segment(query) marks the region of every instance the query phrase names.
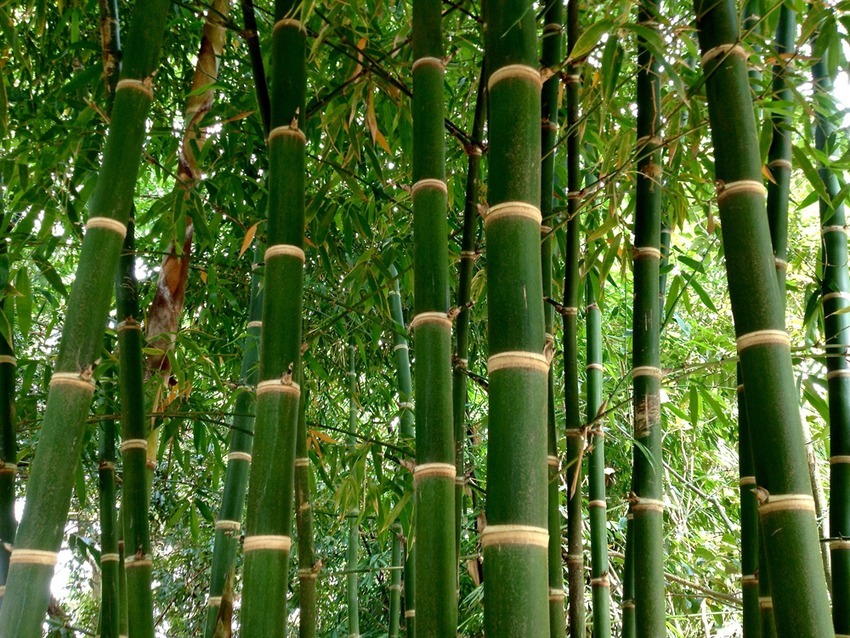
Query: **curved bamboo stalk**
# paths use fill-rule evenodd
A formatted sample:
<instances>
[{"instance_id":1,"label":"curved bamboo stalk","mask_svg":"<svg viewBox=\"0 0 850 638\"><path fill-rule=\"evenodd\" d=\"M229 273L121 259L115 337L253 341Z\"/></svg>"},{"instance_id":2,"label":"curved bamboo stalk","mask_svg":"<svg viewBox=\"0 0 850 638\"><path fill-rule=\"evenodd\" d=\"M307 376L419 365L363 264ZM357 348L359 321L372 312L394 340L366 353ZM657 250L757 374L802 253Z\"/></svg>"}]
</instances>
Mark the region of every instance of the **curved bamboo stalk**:
<instances>
[{"instance_id":1,"label":"curved bamboo stalk","mask_svg":"<svg viewBox=\"0 0 850 638\"><path fill-rule=\"evenodd\" d=\"M749 410L754 457L760 497L759 518L762 527L778 636L827 636L833 632L818 545L818 534L788 340L784 327L784 309L775 271L775 263L765 207L761 160L747 74L747 55L740 43L736 8L731 0L705 2L696 0L695 5L715 154L718 197L730 293L740 359L748 405L758 406L758 421L753 418L755 410Z\"/></svg>"},{"instance_id":2,"label":"curved bamboo stalk","mask_svg":"<svg viewBox=\"0 0 850 638\"><path fill-rule=\"evenodd\" d=\"M316 584L321 565L315 555L312 506L310 495L311 472L307 446L306 409L308 402L308 395L305 388L299 411L299 418L296 448L295 477L296 513L296 523L298 536L300 601L299 638L315 638L317 631Z\"/></svg>"},{"instance_id":3,"label":"curved bamboo stalk","mask_svg":"<svg viewBox=\"0 0 850 638\"><path fill-rule=\"evenodd\" d=\"M144 123L152 100L152 77L157 65L162 35L170 4L164 0L150 0L137 6L127 44L97 185L89 206L90 214L75 281L72 288L44 418L39 446L29 479L25 507L12 556L3 607L0 611L0 635L21 638L40 638L42 621L49 602L50 583L69 507L75 469L81 453L83 428L92 399L92 369L100 350L119 255L131 205L145 131Z\"/></svg>"},{"instance_id":4,"label":"curved bamboo stalk","mask_svg":"<svg viewBox=\"0 0 850 638\"><path fill-rule=\"evenodd\" d=\"M358 577L359 557L359 508L355 505L347 514L348 537L346 559L346 594L348 610L348 638L359 638L359 600L358 589L359 581ZM358 416L356 366L356 349L353 341L349 343L348 352L349 368L347 373L349 396L348 453L353 458L356 451L356 436Z\"/></svg>"},{"instance_id":5,"label":"curved bamboo stalk","mask_svg":"<svg viewBox=\"0 0 850 638\"><path fill-rule=\"evenodd\" d=\"M549 362L544 352L545 332L541 271L540 150L541 78L537 66L538 50L533 5L528 1L488 0L484 2L485 54L489 71L489 211L485 220L488 277L489 401L486 526L481 535L484 561L484 600L485 634L490 638L549 635L548 578L548 497L546 412Z\"/></svg>"},{"instance_id":6,"label":"curved bamboo stalk","mask_svg":"<svg viewBox=\"0 0 850 638\"><path fill-rule=\"evenodd\" d=\"M448 317L449 283L447 208L447 189L445 175L444 97L444 74L440 0L413 0L413 98L412 103L414 130L412 189L414 230L414 317L410 324L415 332L416 360L415 392L416 466L414 470L416 591L416 636L445 636L457 634L457 563L455 549L455 448L452 412L451 321Z\"/></svg>"},{"instance_id":7,"label":"curved bamboo stalk","mask_svg":"<svg viewBox=\"0 0 850 638\"><path fill-rule=\"evenodd\" d=\"M271 89L271 130L269 136L269 215L264 279L263 324L266 328L261 335L259 379L257 390L253 459L250 471L246 531L243 547L245 562L241 627L244 636L286 636L287 610L284 602L288 586L288 568L290 559L295 450L300 389L293 376L301 367L301 326L303 285L305 192L305 136L303 132L306 83L306 32L300 17L304 6L294 0L284 0L275 4L275 26L272 38L272 59L277 70Z\"/></svg>"}]
</instances>

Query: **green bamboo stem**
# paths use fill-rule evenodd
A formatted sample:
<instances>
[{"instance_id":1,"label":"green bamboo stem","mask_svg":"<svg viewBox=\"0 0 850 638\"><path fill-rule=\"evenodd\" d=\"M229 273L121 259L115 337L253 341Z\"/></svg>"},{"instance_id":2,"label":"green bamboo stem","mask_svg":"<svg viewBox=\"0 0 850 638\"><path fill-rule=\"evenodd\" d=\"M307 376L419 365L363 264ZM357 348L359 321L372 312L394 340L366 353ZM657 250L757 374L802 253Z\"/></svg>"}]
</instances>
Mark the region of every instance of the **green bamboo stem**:
<instances>
[{"instance_id":1,"label":"green bamboo stem","mask_svg":"<svg viewBox=\"0 0 850 638\"><path fill-rule=\"evenodd\" d=\"M660 138L661 130L659 62L652 54L643 39L638 37L637 115L637 151L638 155L634 247L633 376L634 390L634 476L631 508L634 530L634 579L636 634L639 638L660 638L666 635L663 529L662 442L659 393L661 379L660 354L659 274L662 192ZM644 0L639 6L638 22L648 29L656 30L658 7L654 0Z\"/></svg>"},{"instance_id":2,"label":"green bamboo stem","mask_svg":"<svg viewBox=\"0 0 850 638\"><path fill-rule=\"evenodd\" d=\"M416 358L415 396L416 466L414 470L416 567L416 637L455 635L457 624L457 562L455 548L455 486L456 478L454 428L452 415L451 322L449 318L449 275L444 123L444 78L441 1L437 0L413 0L413 122L414 126L412 188L414 235L414 315L411 326L415 332Z\"/></svg>"},{"instance_id":3,"label":"green bamboo stem","mask_svg":"<svg viewBox=\"0 0 850 638\"><path fill-rule=\"evenodd\" d=\"M399 443L412 446L415 438L414 424L415 420L412 400L413 394L408 345L396 267L391 265L390 272L394 278L393 287L389 294L389 302L394 329L393 336L393 348L398 387L399 417ZM404 531L412 529L413 519L413 507L411 502L403 508L400 517L400 529L395 530L394 544L401 541L404 558L403 586L405 609L404 615L407 636L415 636L415 561L413 555L414 545L405 542ZM413 481L409 473L405 473L402 478L405 494L413 494ZM401 612L400 606L394 609L391 604L390 611L390 626Z\"/></svg>"},{"instance_id":4,"label":"green bamboo stem","mask_svg":"<svg viewBox=\"0 0 850 638\"><path fill-rule=\"evenodd\" d=\"M135 267L134 223L132 219L128 223L117 283L119 382L122 440L121 449L123 470L122 499L125 503L124 530L123 536L127 550L124 562L127 581L129 637L152 638L154 634L151 584L152 578L152 560L148 518L149 500L147 469L148 426L145 416L144 368L143 349Z\"/></svg>"},{"instance_id":5,"label":"green bamboo stem","mask_svg":"<svg viewBox=\"0 0 850 638\"><path fill-rule=\"evenodd\" d=\"M305 154L306 138L303 132L306 84L306 29L299 19L303 4L292 0L275 2L271 60L277 70L271 88L271 130L269 136L269 215L265 261L263 324L266 328L261 335L259 377L256 395L256 411L253 459L250 471L246 531L243 547L245 558L241 629L244 636L282 637L286 635L288 614L286 604L294 493L294 468L300 387L292 378L300 368L304 252L305 178Z\"/></svg>"},{"instance_id":6,"label":"green bamboo stem","mask_svg":"<svg viewBox=\"0 0 850 638\"><path fill-rule=\"evenodd\" d=\"M635 606L634 552L634 518L630 508L627 517L625 554L624 555L623 584L623 591L621 603L622 625L621 638L635 638L637 633Z\"/></svg>"},{"instance_id":7,"label":"green bamboo stem","mask_svg":"<svg viewBox=\"0 0 850 638\"><path fill-rule=\"evenodd\" d=\"M317 634L317 601L316 584L321 565L315 555L312 504L310 497L311 473L307 445L306 410L308 395L305 390L300 406L296 448L295 475L295 489L296 525L298 537L300 601L299 638L314 638Z\"/></svg>"},{"instance_id":8,"label":"green bamboo stem","mask_svg":"<svg viewBox=\"0 0 850 638\"><path fill-rule=\"evenodd\" d=\"M359 601L358 590L359 582L358 575L359 557L359 509L356 505L347 513L348 539L346 561L346 595L348 610L348 638L358 638L360 634L359 627ZM356 437L358 415L356 365L356 348L352 341L348 349L349 368L348 372L349 398L348 451L352 458L356 451Z\"/></svg>"},{"instance_id":9,"label":"green bamboo stem","mask_svg":"<svg viewBox=\"0 0 850 638\"><path fill-rule=\"evenodd\" d=\"M117 529L118 533L118 588L119 636L128 636L128 611L127 584L125 564L125 545L123 535L123 530L125 514L124 500L122 499L118 511Z\"/></svg>"},{"instance_id":10,"label":"green bamboo stem","mask_svg":"<svg viewBox=\"0 0 850 638\"><path fill-rule=\"evenodd\" d=\"M752 449L747 412L746 399L739 365L738 373L739 469L740 473L741 525L741 559L742 579L743 625L744 638L759 638L763 635L762 628L763 623L760 602L759 537L758 516L758 501L756 491L755 469L753 465ZM765 605L766 612L772 616L772 606Z\"/></svg>"},{"instance_id":11,"label":"green bamboo stem","mask_svg":"<svg viewBox=\"0 0 850 638\"><path fill-rule=\"evenodd\" d=\"M99 635L103 638L118 638L120 609L119 594L119 559L116 499L116 483L115 479L116 461L116 424L114 418L107 418L101 424L100 429L98 474L99 496L99 516L101 532L101 602ZM111 397L115 396L114 377L111 375L103 381L104 396L103 409L106 414L113 414L114 406ZM112 349L108 339L105 347Z\"/></svg>"},{"instance_id":12,"label":"green bamboo stem","mask_svg":"<svg viewBox=\"0 0 850 638\"><path fill-rule=\"evenodd\" d=\"M567 173L568 189L564 292L562 315L563 325L564 395L567 444L566 469L567 495L567 555L569 599L568 624L570 638L583 638L585 634L585 590L582 506L582 463L585 439L581 415L578 370L578 333L577 318L581 287L579 267L579 256L581 237L578 194L582 187L583 180L580 163L579 106L580 102L581 66L575 62L567 66L566 98L567 108ZM567 48L571 53L579 37L579 0L570 0L567 5Z\"/></svg>"},{"instance_id":13,"label":"green bamboo stem","mask_svg":"<svg viewBox=\"0 0 850 638\"><path fill-rule=\"evenodd\" d=\"M604 431L599 421L589 432L589 457L588 464L589 486L589 512L591 539L591 575L593 626L593 637L598 638L610 638L611 632L609 566L607 536L607 500L605 482L605 468ZM586 285L586 305L587 395L586 418L589 423L595 420L603 404L602 329L602 317L591 277L587 276Z\"/></svg>"},{"instance_id":14,"label":"green bamboo stem","mask_svg":"<svg viewBox=\"0 0 850 638\"><path fill-rule=\"evenodd\" d=\"M243 343L243 354L240 373L240 382L234 405L235 414L230 432L230 442L224 481L222 501L216 524L205 631L206 638L211 638L215 633L218 616L229 573L235 570L235 559L238 550L253 443L255 391L259 375L258 365L260 336L262 327L262 293L260 289L259 261L262 257L260 245L256 247L249 294L250 302L246 334Z\"/></svg>"},{"instance_id":15,"label":"green bamboo stem","mask_svg":"<svg viewBox=\"0 0 850 638\"><path fill-rule=\"evenodd\" d=\"M550 367L548 382L547 415L548 488L548 523L549 535L548 562L549 602L549 632L551 638L563 638L566 633L566 622L564 610L564 583L561 550L562 537L560 501L560 475L557 425L555 415L555 393L554 372ZM543 242L541 246L542 280L544 300L552 297L553 277L553 256L554 236L551 232L553 219L556 147L559 124L558 119L560 79L556 73L544 83L541 96L542 115L541 120L541 205ZM549 0L545 6L542 44L542 63L545 68L555 67L562 61L564 50L564 5L562 0ZM547 302L544 306L544 326L548 348L554 348L554 307ZM578 502L580 506L581 498L579 492Z\"/></svg>"},{"instance_id":16,"label":"green bamboo stem","mask_svg":"<svg viewBox=\"0 0 850 638\"><path fill-rule=\"evenodd\" d=\"M490 638L525 636L535 638L549 636L548 573L548 491L546 415L549 361L544 353L545 335L541 269L540 155L541 78L538 69L538 48L534 11L530 1L486 0L484 4L485 54L490 75L488 85L490 147L488 191L489 211L485 220L488 278L489 401L486 526L481 535L485 570L484 591L485 634Z\"/></svg>"},{"instance_id":17,"label":"green bamboo stem","mask_svg":"<svg viewBox=\"0 0 850 638\"><path fill-rule=\"evenodd\" d=\"M825 341L828 355L826 359L830 430L830 476L831 494L829 512L830 536L835 539L829 543L832 562L832 593L833 599L832 618L836 635L850 635L850 543L843 539L850 538L850 466L847 461L850 456L850 368L846 356L850 351L850 318L844 309L850 306L850 280L848 276L847 221L844 207L839 198L840 186L836 175L828 161L819 166L818 172L830 201L820 197L822 285ZM836 122L840 121L832 94L832 83L824 58L819 58L812 68L814 92L815 135L816 149L829 159L835 151Z\"/></svg>"},{"instance_id":18,"label":"green bamboo stem","mask_svg":"<svg viewBox=\"0 0 850 638\"><path fill-rule=\"evenodd\" d=\"M84 425L92 399L92 368L99 353L126 222L129 216L145 131L145 122L152 98L151 80L156 68L165 21L171 4L163 0L150 0L135 13L127 44L97 185L90 201L90 216L75 281L72 287L38 448L28 483L26 503L12 556L4 604L0 613L0 635L21 638L40 638L42 621L49 602L50 583L69 507L76 465L80 458Z\"/></svg>"},{"instance_id":19,"label":"green bamboo stem","mask_svg":"<svg viewBox=\"0 0 850 638\"><path fill-rule=\"evenodd\" d=\"M398 522L394 522L391 528L392 539L391 560L392 571L390 575L389 596L389 617L388 638L398 638L400 634L402 578L404 567L403 553L404 543L404 537L402 525Z\"/></svg>"},{"instance_id":20,"label":"green bamboo stem","mask_svg":"<svg viewBox=\"0 0 850 638\"><path fill-rule=\"evenodd\" d=\"M784 328L784 309L775 271L775 264L765 206L760 154L747 74L747 55L740 45L736 10L733 1L696 0L695 7L706 80L706 89L715 155L718 198L731 300L743 377L749 411L755 464L760 496L759 516L767 559L778 636L830 636L833 632L820 556L817 527L788 338Z\"/></svg>"},{"instance_id":21,"label":"green bamboo stem","mask_svg":"<svg viewBox=\"0 0 850 638\"><path fill-rule=\"evenodd\" d=\"M14 545L17 523L15 515L17 460L15 401L16 360L15 356L11 314L5 312L6 308L5 292L9 284L9 260L6 241L0 242L0 291L4 291L4 296L0 303L0 311L8 321L9 329L8 338L4 335L0 335L0 608L2 605L9 568L10 548Z\"/></svg>"}]
</instances>

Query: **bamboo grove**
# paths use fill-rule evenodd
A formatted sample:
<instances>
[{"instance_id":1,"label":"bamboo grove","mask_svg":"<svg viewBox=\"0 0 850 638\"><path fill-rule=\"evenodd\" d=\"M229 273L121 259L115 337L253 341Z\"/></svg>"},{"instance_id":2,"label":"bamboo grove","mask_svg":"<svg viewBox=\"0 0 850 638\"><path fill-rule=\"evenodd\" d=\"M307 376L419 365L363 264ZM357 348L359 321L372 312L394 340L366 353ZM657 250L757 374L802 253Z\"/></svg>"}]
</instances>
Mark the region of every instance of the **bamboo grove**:
<instances>
[{"instance_id":1,"label":"bamboo grove","mask_svg":"<svg viewBox=\"0 0 850 638\"><path fill-rule=\"evenodd\" d=\"M249 0L173 3L162 0L20 1L0 4L0 318L0 636L207 636L378 636L819 638L850 635L850 278L845 214L850 3L818 0L670 0L370 0L360 3Z\"/></svg>"}]
</instances>

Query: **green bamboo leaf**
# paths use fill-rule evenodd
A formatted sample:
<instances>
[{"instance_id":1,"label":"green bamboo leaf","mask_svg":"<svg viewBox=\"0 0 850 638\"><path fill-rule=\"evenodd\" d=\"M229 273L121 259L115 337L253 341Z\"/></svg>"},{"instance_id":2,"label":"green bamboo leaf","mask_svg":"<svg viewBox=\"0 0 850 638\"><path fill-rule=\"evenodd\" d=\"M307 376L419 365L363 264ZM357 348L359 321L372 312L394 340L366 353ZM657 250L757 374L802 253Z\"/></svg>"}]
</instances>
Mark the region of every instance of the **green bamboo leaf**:
<instances>
[{"instance_id":1,"label":"green bamboo leaf","mask_svg":"<svg viewBox=\"0 0 850 638\"><path fill-rule=\"evenodd\" d=\"M809 182L822 200L829 203L831 199L818 172L812 164L807 153L802 149L795 145L792 149L795 165L801 168Z\"/></svg>"},{"instance_id":2,"label":"green bamboo leaf","mask_svg":"<svg viewBox=\"0 0 850 638\"><path fill-rule=\"evenodd\" d=\"M603 35L611 31L615 21L608 18L604 18L585 29L579 37L569 55L568 62L580 60L585 57L596 47Z\"/></svg>"},{"instance_id":3,"label":"green bamboo leaf","mask_svg":"<svg viewBox=\"0 0 850 638\"><path fill-rule=\"evenodd\" d=\"M33 309L31 284L27 267L21 267L15 278L15 288L18 294L14 297L16 313L16 322L24 340L28 339L32 323L32 313Z\"/></svg>"}]
</instances>

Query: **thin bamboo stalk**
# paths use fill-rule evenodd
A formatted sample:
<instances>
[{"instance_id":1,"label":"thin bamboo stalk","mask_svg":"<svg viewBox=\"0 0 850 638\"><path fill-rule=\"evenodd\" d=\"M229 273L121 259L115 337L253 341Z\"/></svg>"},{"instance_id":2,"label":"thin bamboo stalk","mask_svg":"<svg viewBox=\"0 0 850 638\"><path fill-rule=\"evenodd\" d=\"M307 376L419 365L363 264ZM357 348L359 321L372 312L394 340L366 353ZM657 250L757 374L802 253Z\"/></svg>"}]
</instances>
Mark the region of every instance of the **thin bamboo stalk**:
<instances>
[{"instance_id":1,"label":"thin bamboo stalk","mask_svg":"<svg viewBox=\"0 0 850 638\"><path fill-rule=\"evenodd\" d=\"M555 393L554 372L550 367L548 382L547 414L548 490L548 521L549 537L548 560L549 604L549 632L551 638L563 638L566 633L566 622L564 610L564 580L561 553L562 535L560 501L560 466L557 425L555 415ZM554 236L551 231L553 221L555 168L560 90L560 78L556 73L543 84L541 99L542 116L541 121L541 205L543 242L541 248L543 297L547 299L552 298ZM548 0L544 10L542 48L542 65L547 68L555 67L562 61L564 50L564 28L565 14L563 0ZM544 326L548 348L554 349L554 307L547 302L544 306ZM582 499L579 492L578 503Z\"/></svg>"},{"instance_id":2,"label":"thin bamboo stalk","mask_svg":"<svg viewBox=\"0 0 850 638\"><path fill-rule=\"evenodd\" d=\"M259 379L257 390L254 447L250 472L246 532L243 548L245 560L241 626L244 636L285 637L288 614L284 601L287 593L294 491L294 468L300 387L293 379L301 364L301 323L303 286L305 193L305 154L306 138L303 132L306 84L306 32L300 17L304 6L294 0L283 0L275 4L271 59L277 70L271 88L271 129L268 139L270 160L269 177L269 215L265 261L263 324L266 328L261 335Z\"/></svg>"},{"instance_id":3,"label":"thin bamboo stalk","mask_svg":"<svg viewBox=\"0 0 850 638\"><path fill-rule=\"evenodd\" d=\"M491 638L526 636L535 638L549 636L548 573L548 488L546 415L549 361L544 353L545 331L541 273L540 148L541 78L538 69L538 47L533 6L529 1L488 0L484 2L485 54L489 71L489 170L488 191L489 211L485 220L488 278L489 401L486 526L481 535L484 563L484 600L485 634Z\"/></svg>"},{"instance_id":4,"label":"thin bamboo stalk","mask_svg":"<svg viewBox=\"0 0 850 638\"><path fill-rule=\"evenodd\" d=\"M449 318L449 273L444 121L444 74L440 0L413 0L413 122L414 128L412 190L414 234L414 317L410 324L415 332L416 360L415 394L416 464L414 468L416 590L417 636L455 636L457 624L457 561L455 549L455 482L456 478L454 429L452 413L451 322Z\"/></svg>"},{"instance_id":5,"label":"thin bamboo stalk","mask_svg":"<svg viewBox=\"0 0 850 638\"><path fill-rule=\"evenodd\" d=\"M299 419L296 448L295 487L296 526L298 535L300 603L299 638L316 638L318 618L316 604L316 586L321 564L315 557L312 505L310 497L311 470L307 447L306 408L308 404L308 395L305 389L299 412Z\"/></svg>"},{"instance_id":6,"label":"thin bamboo stalk","mask_svg":"<svg viewBox=\"0 0 850 638\"><path fill-rule=\"evenodd\" d=\"M0 608L2 605L9 568L10 548L14 545L17 526L15 514L17 463L15 400L16 361L13 336L13 318L5 311L7 306L4 297L0 302L0 312L7 322L8 334L0 334ZM0 290L6 290L8 285L9 260L5 238L0 245L0 271L6 281L0 281ZM4 203L0 199L0 208Z\"/></svg>"},{"instance_id":7,"label":"thin bamboo stalk","mask_svg":"<svg viewBox=\"0 0 850 638\"><path fill-rule=\"evenodd\" d=\"M826 360L830 431L830 476L831 494L829 512L830 536L835 539L829 543L832 565L832 618L836 635L850 635L850 542L843 540L850 537L850 466L847 462L850 457L850 365L846 359L850 349L850 317L845 309L850 306L850 280L848 276L847 221L844 207L839 198L840 185L828 159L820 164L818 171L829 200L819 199L822 240L821 251L824 334L828 356ZM812 68L816 149L829 159L835 151L837 124L840 120L832 94L832 82L824 58L819 58Z\"/></svg>"},{"instance_id":8,"label":"thin bamboo stalk","mask_svg":"<svg viewBox=\"0 0 850 638\"><path fill-rule=\"evenodd\" d=\"M218 616L229 573L235 570L235 559L238 550L253 443L255 393L259 375L258 365L260 336L262 328L262 293L260 289L259 263L262 258L261 245L256 246L249 296L250 302L246 333L243 343L243 354L240 373L240 385L237 391L234 407L235 416L232 423L221 507L216 524L205 630L205 635L210 638L215 634Z\"/></svg>"},{"instance_id":9,"label":"thin bamboo stalk","mask_svg":"<svg viewBox=\"0 0 850 638\"><path fill-rule=\"evenodd\" d=\"M129 215L145 132L145 121L152 99L152 77L156 68L165 21L170 5L166 0L149 0L135 12L124 56L98 182L90 202L90 216L75 281L72 287L38 448L29 479L25 507L12 556L3 608L0 612L0 635L21 638L40 638L42 621L49 602L50 584L69 506L75 469L81 454L83 428L92 399L92 370L100 349L126 223Z\"/></svg>"},{"instance_id":10,"label":"thin bamboo stalk","mask_svg":"<svg viewBox=\"0 0 850 638\"><path fill-rule=\"evenodd\" d=\"M759 516L768 564L777 636L829 636L833 632L819 551L818 535L788 338L784 328L784 309L775 271L775 264L765 206L761 161L747 73L747 54L740 45L736 6L731 0L694 1L706 80L706 89L715 155L718 199L731 300L747 402L752 440L759 443L753 446L760 501Z\"/></svg>"},{"instance_id":11,"label":"thin bamboo stalk","mask_svg":"<svg viewBox=\"0 0 850 638\"><path fill-rule=\"evenodd\" d=\"M101 602L99 635L103 638L118 638L120 610L119 595L119 562L115 475L116 465L116 424L114 418L108 418L101 423L100 430L98 475L99 495L99 516L101 531ZM111 376L103 382L105 397L115 396L114 380ZM111 414L115 411L111 400L107 397L102 404L105 414Z\"/></svg>"},{"instance_id":12,"label":"thin bamboo stalk","mask_svg":"<svg viewBox=\"0 0 850 638\"><path fill-rule=\"evenodd\" d=\"M392 571L390 575L389 596L390 603L389 610L389 617L388 638L398 638L400 634L402 578L404 567L403 553L404 547L404 535L402 525L398 522L394 522L391 528L392 539L391 562Z\"/></svg>"},{"instance_id":13,"label":"thin bamboo stalk","mask_svg":"<svg viewBox=\"0 0 850 638\"><path fill-rule=\"evenodd\" d=\"M359 563L359 508L356 504L347 514L348 538L346 560L346 595L348 610L348 638L356 638L360 636L359 623L358 567ZM350 341L348 349L349 368L347 373L349 398L348 451L352 459L356 451L356 436L358 417L356 363L356 349L354 343Z\"/></svg>"}]
</instances>

